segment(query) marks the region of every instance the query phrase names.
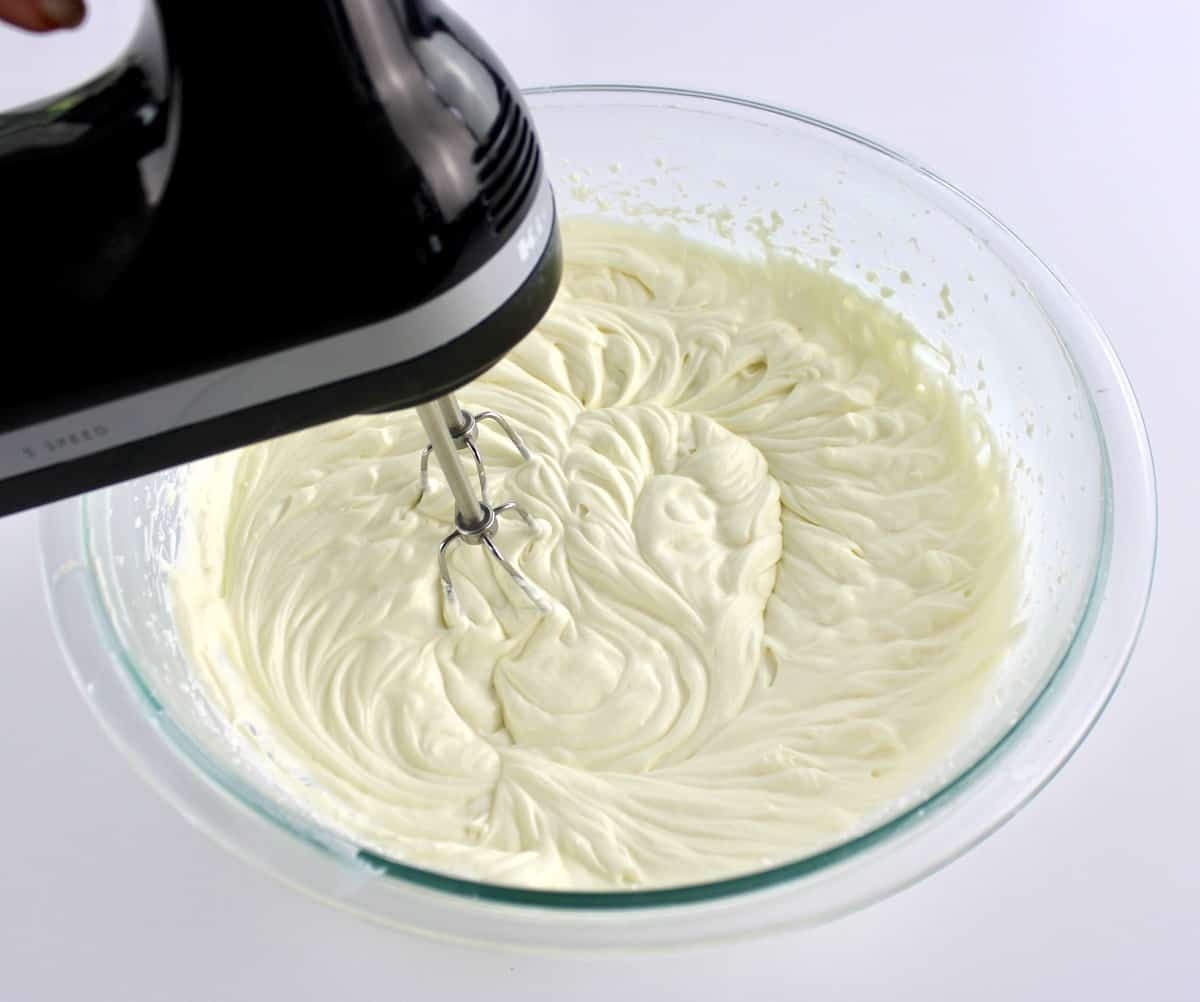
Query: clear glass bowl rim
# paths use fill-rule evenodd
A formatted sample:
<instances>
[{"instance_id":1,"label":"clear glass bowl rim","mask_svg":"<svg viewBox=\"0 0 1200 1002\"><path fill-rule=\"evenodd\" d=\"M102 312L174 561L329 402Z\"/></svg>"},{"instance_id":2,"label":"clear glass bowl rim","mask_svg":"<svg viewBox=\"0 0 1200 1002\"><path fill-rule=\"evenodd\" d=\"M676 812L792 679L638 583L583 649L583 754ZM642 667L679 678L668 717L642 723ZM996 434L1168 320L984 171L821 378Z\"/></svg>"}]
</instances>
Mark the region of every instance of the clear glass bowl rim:
<instances>
[{"instance_id":1,"label":"clear glass bowl rim","mask_svg":"<svg viewBox=\"0 0 1200 1002\"><path fill-rule=\"evenodd\" d=\"M1117 416L1107 423L1097 414L1093 398L1093 418L1105 449L1105 527L1088 606L1069 647L1038 695L1005 734L976 762L927 798L879 827L812 856L733 878L664 889L601 892L548 891L491 884L436 873L359 850L358 859L391 879L467 899L567 912L645 909L716 901L790 883L826 871L919 825L933 807L951 800L995 770L1050 696L1063 688L1069 667L1077 665L1098 617L1115 613L1098 601L1112 572L1113 470L1108 448L1113 421L1124 420L1121 430L1133 448L1121 460L1129 467L1120 471L1137 493L1144 524L1139 527L1150 542L1149 552L1135 554L1134 595L1126 595L1116 644L1108 649L1104 676L1079 723L996 816L915 874L898 875L891 885L869 896L875 900L940 868L997 829L1038 792L1070 758L1107 705L1134 648L1148 602L1157 545L1156 491L1150 446L1135 395L1103 330L1073 293L1034 251L979 203L912 158L850 130L810 116L753 100L696 90L624 84L575 84L532 88L523 92L530 99L576 95L589 99L640 97L661 105L666 98L730 113L742 108L831 133L908 168L981 215L1020 250L1025 268L1037 272L1065 295L1078 328L1091 335L1100 366L1121 391ZM85 542L88 538L88 497L49 506L41 515L43 578L60 642L78 684L90 694L80 663L89 653L79 650L63 620L72 611L59 602L54 585L63 554L61 539L65 521L73 521ZM226 776L180 729L169 726L171 740L159 742L185 762L210 788L324 853L331 850ZM122 724L95 701L88 700L105 730L141 774L181 812L218 841L245 858L256 859L253 852L242 852L210 824L159 773L155 760L122 735ZM163 714L108 617L86 541L81 553L95 618L103 623L104 645L126 676L127 696L140 702L142 713ZM865 900L851 903L826 917L863 905ZM275 870L275 875L295 884L288 874ZM1071 344L1063 348L1077 362ZM1091 399L1092 386L1081 377Z\"/></svg>"}]
</instances>

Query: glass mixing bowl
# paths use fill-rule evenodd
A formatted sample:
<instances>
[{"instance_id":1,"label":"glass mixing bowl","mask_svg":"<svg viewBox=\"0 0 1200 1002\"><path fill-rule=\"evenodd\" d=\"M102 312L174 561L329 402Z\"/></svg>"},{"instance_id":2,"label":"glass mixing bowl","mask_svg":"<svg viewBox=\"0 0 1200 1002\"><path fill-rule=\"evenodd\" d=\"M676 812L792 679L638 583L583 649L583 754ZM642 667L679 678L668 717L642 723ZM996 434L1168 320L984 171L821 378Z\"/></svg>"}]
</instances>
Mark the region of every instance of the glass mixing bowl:
<instances>
[{"instance_id":1,"label":"glass mixing bowl","mask_svg":"<svg viewBox=\"0 0 1200 1002\"><path fill-rule=\"evenodd\" d=\"M780 109L716 95L642 88L589 86L543 89L528 94L563 215L586 212L656 224L753 255L768 242L879 296L909 318L930 343L929 359L975 395L1012 460L1014 488L1025 540L1024 629L960 742L916 791L828 851L746 876L673 889L603 893L546 892L470 882L383 859L297 810L225 742L222 724L200 698L176 639L164 587L166 570L177 553L183 469L168 471L53 506L41 518L45 579L60 638L82 692L111 737L149 781L189 819L219 842L288 883L377 920L437 935L525 947L632 948L744 936L779 927L818 923L878 899L937 869L996 829L1042 787L1081 742L1110 697L1136 640L1150 588L1156 540L1155 490L1148 442L1133 394L1106 336L1079 301L1033 252L980 206L918 163L848 131Z\"/></svg>"}]
</instances>

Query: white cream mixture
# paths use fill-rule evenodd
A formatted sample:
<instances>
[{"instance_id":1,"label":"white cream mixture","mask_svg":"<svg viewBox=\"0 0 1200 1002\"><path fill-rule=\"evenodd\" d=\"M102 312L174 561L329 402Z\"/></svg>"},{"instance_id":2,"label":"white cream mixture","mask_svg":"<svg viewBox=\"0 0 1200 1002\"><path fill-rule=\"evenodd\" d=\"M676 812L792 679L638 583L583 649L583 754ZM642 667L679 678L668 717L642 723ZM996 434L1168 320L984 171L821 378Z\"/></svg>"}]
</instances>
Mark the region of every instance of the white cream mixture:
<instances>
[{"instance_id":1,"label":"white cream mixture","mask_svg":"<svg viewBox=\"0 0 1200 1002\"><path fill-rule=\"evenodd\" d=\"M460 395L467 408L495 408L515 422L536 457L526 463L492 430L480 437L497 500L516 499L542 523L541 535L507 521L496 541L554 603L544 616L478 548L460 548L451 559L464 614L444 616L434 556L454 506L443 484L414 507L421 428L412 412L349 419L230 453L192 468L186 553L174 577L177 624L206 692L276 784L318 817L392 858L495 882L588 890L701 882L796 858L831 844L916 784L950 747L1014 631L1018 548L1004 466L982 421L943 377L921 363L916 334L895 314L829 276L786 261L744 262L678 237L587 220L565 227L567 266L561 293L547 318L507 359Z\"/></svg>"}]
</instances>

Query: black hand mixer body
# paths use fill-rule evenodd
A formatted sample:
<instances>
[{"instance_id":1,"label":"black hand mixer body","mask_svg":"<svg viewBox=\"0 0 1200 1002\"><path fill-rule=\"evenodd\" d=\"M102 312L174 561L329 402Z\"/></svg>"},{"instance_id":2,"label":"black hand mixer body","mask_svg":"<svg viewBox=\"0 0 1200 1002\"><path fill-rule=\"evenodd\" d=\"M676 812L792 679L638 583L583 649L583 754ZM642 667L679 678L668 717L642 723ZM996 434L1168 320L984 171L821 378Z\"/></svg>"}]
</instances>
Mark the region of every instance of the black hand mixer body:
<instances>
[{"instance_id":1,"label":"black hand mixer body","mask_svg":"<svg viewBox=\"0 0 1200 1002\"><path fill-rule=\"evenodd\" d=\"M220 5L184 0L162 0L148 11L131 46L108 72L68 95L0 118L0 292L8 359L0 373L0 515L356 412L408 407L444 396L492 366L540 320L557 290L562 260L552 197L536 135L518 91L489 49L453 13L425 0L309 0L291 5Z\"/></svg>"}]
</instances>

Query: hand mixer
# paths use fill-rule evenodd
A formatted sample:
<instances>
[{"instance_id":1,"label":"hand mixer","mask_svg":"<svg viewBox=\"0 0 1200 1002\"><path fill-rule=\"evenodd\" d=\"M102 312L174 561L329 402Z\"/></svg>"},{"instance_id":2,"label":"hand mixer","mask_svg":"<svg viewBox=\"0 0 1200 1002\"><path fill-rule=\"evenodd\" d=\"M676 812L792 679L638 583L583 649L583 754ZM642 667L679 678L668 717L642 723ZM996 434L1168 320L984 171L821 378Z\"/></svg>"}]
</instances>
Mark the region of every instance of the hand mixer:
<instances>
[{"instance_id":1,"label":"hand mixer","mask_svg":"<svg viewBox=\"0 0 1200 1002\"><path fill-rule=\"evenodd\" d=\"M438 554L443 589L454 598L447 556L456 543L483 545L530 595L537 595L494 541L500 515L529 516L513 502L492 505L476 437L479 422L493 421L526 459L526 446L501 414L465 412L452 393L496 362L542 318L558 288L561 254L553 199L535 133L520 94L495 56L463 22L434 0L314 0L288 5L223 5L184 0L160 0L146 9L130 45L106 71L71 92L0 117L0 317L10 355L0 374L0 515L347 415L415 406L431 443L419 460L421 491L427 489L429 454L437 458L454 499L454 523ZM478 494L460 465L460 451L474 459Z\"/></svg>"}]
</instances>

